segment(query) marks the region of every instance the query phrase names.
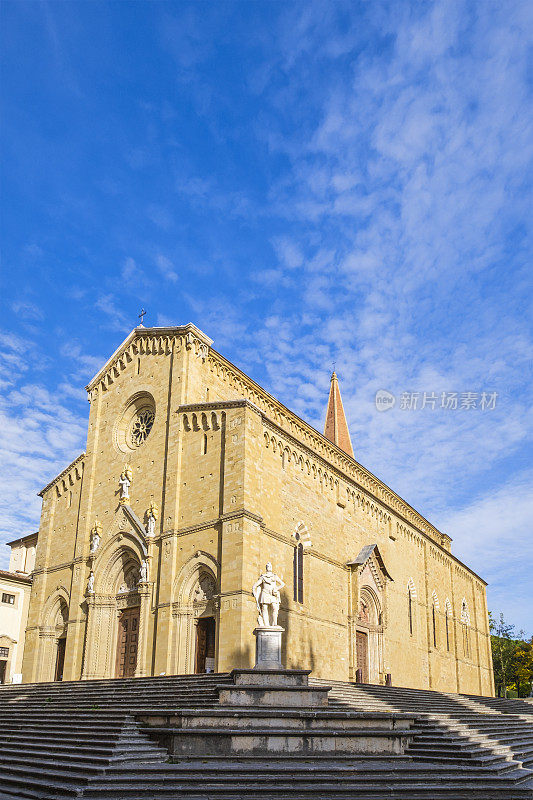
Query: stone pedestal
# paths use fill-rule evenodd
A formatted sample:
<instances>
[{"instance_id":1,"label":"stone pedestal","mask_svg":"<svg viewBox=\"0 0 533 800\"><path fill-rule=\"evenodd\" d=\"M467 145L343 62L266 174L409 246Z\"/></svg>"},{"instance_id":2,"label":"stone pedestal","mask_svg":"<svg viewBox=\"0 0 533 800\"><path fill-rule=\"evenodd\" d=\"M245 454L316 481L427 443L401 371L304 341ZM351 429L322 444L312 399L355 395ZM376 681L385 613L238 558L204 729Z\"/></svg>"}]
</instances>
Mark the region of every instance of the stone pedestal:
<instances>
[{"instance_id":1,"label":"stone pedestal","mask_svg":"<svg viewBox=\"0 0 533 800\"><path fill-rule=\"evenodd\" d=\"M281 637L284 630L281 626L273 626L271 627L256 627L253 632L256 639L256 661L254 669L263 671L268 670L283 670L281 659Z\"/></svg>"},{"instance_id":2,"label":"stone pedestal","mask_svg":"<svg viewBox=\"0 0 533 800\"><path fill-rule=\"evenodd\" d=\"M256 665L253 669L235 669L231 673L234 685L222 684L217 687L219 694L219 702L221 706L292 709L297 708L326 708L328 704L328 694L331 688L330 686L315 685L309 686L308 681L310 670L288 670L268 668L264 669Z\"/></svg>"}]
</instances>

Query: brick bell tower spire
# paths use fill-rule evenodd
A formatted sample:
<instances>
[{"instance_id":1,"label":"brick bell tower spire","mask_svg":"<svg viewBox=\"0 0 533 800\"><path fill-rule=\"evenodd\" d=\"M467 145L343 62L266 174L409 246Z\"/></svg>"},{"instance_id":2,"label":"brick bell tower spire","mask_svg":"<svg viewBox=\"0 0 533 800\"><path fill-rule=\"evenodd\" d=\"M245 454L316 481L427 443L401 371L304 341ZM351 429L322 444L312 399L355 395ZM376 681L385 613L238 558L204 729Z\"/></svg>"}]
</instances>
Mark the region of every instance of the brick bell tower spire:
<instances>
[{"instance_id":1,"label":"brick bell tower spire","mask_svg":"<svg viewBox=\"0 0 533 800\"><path fill-rule=\"evenodd\" d=\"M353 458L354 454L343 406L336 372L334 371L331 377L330 389L324 431L324 436L343 450Z\"/></svg>"}]
</instances>

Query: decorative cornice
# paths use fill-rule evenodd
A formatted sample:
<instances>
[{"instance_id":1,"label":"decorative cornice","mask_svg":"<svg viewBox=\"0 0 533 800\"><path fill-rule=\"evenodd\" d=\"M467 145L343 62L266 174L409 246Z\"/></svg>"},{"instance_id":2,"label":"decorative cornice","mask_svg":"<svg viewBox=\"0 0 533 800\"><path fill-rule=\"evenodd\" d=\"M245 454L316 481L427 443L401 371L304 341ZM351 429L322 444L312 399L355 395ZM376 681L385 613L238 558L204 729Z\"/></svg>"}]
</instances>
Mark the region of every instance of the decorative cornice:
<instances>
[{"instance_id":1,"label":"decorative cornice","mask_svg":"<svg viewBox=\"0 0 533 800\"><path fill-rule=\"evenodd\" d=\"M225 410L234 408L247 407L259 414L262 414L261 410L251 401L245 398L231 401L215 401L207 403L197 403L180 405L177 410L180 413L207 412L217 410Z\"/></svg>"},{"instance_id":2,"label":"decorative cornice","mask_svg":"<svg viewBox=\"0 0 533 800\"><path fill-rule=\"evenodd\" d=\"M487 585L481 577L467 567L439 541L451 542L451 538L433 526L398 495L355 460L350 458L336 447L331 444L330 452L337 451L342 459L330 459L313 449L311 444L303 442L269 417L260 407L255 396L253 401L246 398L233 401L219 401L182 405L176 410L180 413L206 412L246 406L260 414L264 425L292 443L326 466L331 473L381 503L386 510L413 527L418 535L437 549L435 552L463 567L470 574ZM288 413L320 438L326 439L309 425L286 409ZM208 523L178 531L179 534L191 532L195 529L210 527ZM268 393L263 393L268 397Z\"/></svg>"},{"instance_id":3,"label":"decorative cornice","mask_svg":"<svg viewBox=\"0 0 533 800\"><path fill-rule=\"evenodd\" d=\"M435 536L439 540L451 541L450 537L437 529L397 494L368 470L314 428L291 411L238 368L211 347L207 361L212 371L232 383L239 392L256 407L260 409L266 420L280 429L284 435L289 436L301 447L306 447L316 456L320 457L330 465L357 482L362 488L367 490L393 510L400 513L431 539Z\"/></svg>"},{"instance_id":4,"label":"decorative cornice","mask_svg":"<svg viewBox=\"0 0 533 800\"><path fill-rule=\"evenodd\" d=\"M89 383L86 387L90 402L100 387L104 389L110 385L135 355L148 352L170 354L176 339L183 337L186 349L194 349L197 355L207 359L212 340L191 322L183 326L145 328L144 326L139 326L132 330Z\"/></svg>"},{"instance_id":5,"label":"decorative cornice","mask_svg":"<svg viewBox=\"0 0 533 800\"><path fill-rule=\"evenodd\" d=\"M83 451L79 456L72 461L68 466L39 492L38 491L38 496L44 497L43 496L49 489L66 476L81 463L87 454ZM78 479L82 476L80 474L76 476ZM83 471L83 465L82 468Z\"/></svg>"}]
</instances>

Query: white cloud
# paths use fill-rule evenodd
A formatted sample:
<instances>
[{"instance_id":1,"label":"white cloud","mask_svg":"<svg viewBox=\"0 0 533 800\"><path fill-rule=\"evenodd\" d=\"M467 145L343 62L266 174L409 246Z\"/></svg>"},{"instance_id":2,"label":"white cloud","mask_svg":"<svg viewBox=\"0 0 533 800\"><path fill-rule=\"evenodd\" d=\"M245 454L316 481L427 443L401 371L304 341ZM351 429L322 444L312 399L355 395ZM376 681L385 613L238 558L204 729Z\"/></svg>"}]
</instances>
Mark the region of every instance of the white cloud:
<instances>
[{"instance_id":1,"label":"white cloud","mask_svg":"<svg viewBox=\"0 0 533 800\"><path fill-rule=\"evenodd\" d=\"M44 315L42 309L35 304L29 301L15 301L12 305L13 310L20 318L31 320L42 320Z\"/></svg>"},{"instance_id":2,"label":"white cloud","mask_svg":"<svg viewBox=\"0 0 533 800\"><path fill-rule=\"evenodd\" d=\"M179 279L178 273L177 273L171 260L165 256L161 254L156 256L156 263L159 270L164 278L172 282L177 282Z\"/></svg>"},{"instance_id":3,"label":"white cloud","mask_svg":"<svg viewBox=\"0 0 533 800\"><path fill-rule=\"evenodd\" d=\"M28 382L26 376L42 358L37 346L30 341L8 335L2 337L2 357L0 361L0 379L3 389L0 399L0 428L3 434L0 440L0 461L2 468L0 483L0 542L3 543L37 530L39 525L41 501L37 494L43 486L84 449L87 425L86 420L73 412L63 403L58 395L42 385ZM7 547L0 550L0 564L7 566L9 555Z\"/></svg>"},{"instance_id":4,"label":"white cloud","mask_svg":"<svg viewBox=\"0 0 533 800\"><path fill-rule=\"evenodd\" d=\"M533 632L531 617L531 567L533 563L533 540L530 534L530 522L533 516L533 471L516 475L512 480L490 493L485 493L464 508L449 512L444 519L444 525L454 539L454 553L489 582L488 595L489 608L497 615L502 611L506 618L531 636Z\"/></svg>"},{"instance_id":5,"label":"white cloud","mask_svg":"<svg viewBox=\"0 0 533 800\"><path fill-rule=\"evenodd\" d=\"M100 296L95 303L95 308L105 315L105 326L113 330L121 332L123 334L127 333L133 329L136 323L131 321L128 317L118 306L112 294L106 294Z\"/></svg>"}]
</instances>

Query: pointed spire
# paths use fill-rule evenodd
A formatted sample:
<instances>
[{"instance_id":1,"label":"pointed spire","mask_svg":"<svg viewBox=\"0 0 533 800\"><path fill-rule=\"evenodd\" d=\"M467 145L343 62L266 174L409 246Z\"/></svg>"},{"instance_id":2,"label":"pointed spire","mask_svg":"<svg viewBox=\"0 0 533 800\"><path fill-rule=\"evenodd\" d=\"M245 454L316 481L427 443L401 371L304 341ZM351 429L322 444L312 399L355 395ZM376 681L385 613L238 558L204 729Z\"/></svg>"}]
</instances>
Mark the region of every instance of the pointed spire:
<instances>
[{"instance_id":1,"label":"pointed spire","mask_svg":"<svg viewBox=\"0 0 533 800\"><path fill-rule=\"evenodd\" d=\"M324 436L343 450L353 458L354 454L344 411L336 372L334 371L331 377L330 389L324 431Z\"/></svg>"}]
</instances>

